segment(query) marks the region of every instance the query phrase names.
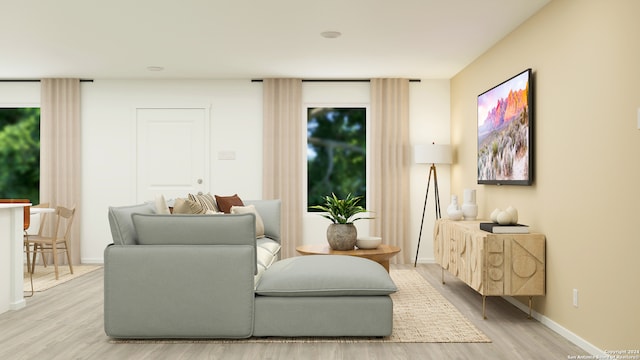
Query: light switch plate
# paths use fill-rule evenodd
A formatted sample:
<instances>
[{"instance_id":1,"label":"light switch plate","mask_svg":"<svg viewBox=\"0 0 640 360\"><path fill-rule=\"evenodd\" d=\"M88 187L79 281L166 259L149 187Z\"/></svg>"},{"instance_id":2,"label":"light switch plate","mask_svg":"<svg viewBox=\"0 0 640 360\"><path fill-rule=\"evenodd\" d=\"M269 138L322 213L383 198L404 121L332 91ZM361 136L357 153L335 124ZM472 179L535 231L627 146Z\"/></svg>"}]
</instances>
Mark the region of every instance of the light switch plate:
<instances>
[{"instance_id":1,"label":"light switch plate","mask_svg":"<svg viewBox=\"0 0 640 360\"><path fill-rule=\"evenodd\" d=\"M218 159L221 160L234 160L236 159L236 155L235 151L230 150L227 150L223 151L219 151L218 154Z\"/></svg>"}]
</instances>

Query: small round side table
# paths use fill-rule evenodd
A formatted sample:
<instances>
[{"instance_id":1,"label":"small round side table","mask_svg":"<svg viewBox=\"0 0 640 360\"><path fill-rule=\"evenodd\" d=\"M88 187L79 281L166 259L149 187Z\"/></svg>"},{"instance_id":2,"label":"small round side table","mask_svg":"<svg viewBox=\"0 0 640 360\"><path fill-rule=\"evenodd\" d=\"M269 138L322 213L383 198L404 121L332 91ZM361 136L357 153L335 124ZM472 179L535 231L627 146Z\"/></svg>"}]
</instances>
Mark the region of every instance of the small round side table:
<instances>
[{"instance_id":1,"label":"small round side table","mask_svg":"<svg viewBox=\"0 0 640 360\"><path fill-rule=\"evenodd\" d=\"M355 248L352 250L341 251L332 249L327 245L302 245L296 247L296 251L303 255L343 255L354 256L369 259L377 262L383 266L389 272L389 259L401 251L400 247L382 244L374 249L361 249Z\"/></svg>"}]
</instances>

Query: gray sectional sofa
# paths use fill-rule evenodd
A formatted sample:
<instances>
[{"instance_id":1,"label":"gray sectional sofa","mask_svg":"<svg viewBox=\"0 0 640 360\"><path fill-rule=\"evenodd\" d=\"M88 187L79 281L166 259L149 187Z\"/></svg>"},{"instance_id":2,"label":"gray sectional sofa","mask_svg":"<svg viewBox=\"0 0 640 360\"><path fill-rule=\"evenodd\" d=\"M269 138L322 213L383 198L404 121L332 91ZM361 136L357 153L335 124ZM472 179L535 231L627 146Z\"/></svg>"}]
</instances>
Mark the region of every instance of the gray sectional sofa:
<instances>
[{"instance_id":1,"label":"gray sectional sofa","mask_svg":"<svg viewBox=\"0 0 640 360\"><path fill-rule=\"evenodd\" d=\"M109 208L109 218L114 243L105 248L104 305L104 323L106 335L115 338L239 338L275 336L387 336L391 334L393 319L393 304L389 295L398 289L382 266L370 260L347 256L305 256L278 260L280 245L280 201L276 200L244 201L254 205L264 224L265 237L256 238L256 214L214 215L157 215L153 204Z\"/></svg>"}]
</instances>

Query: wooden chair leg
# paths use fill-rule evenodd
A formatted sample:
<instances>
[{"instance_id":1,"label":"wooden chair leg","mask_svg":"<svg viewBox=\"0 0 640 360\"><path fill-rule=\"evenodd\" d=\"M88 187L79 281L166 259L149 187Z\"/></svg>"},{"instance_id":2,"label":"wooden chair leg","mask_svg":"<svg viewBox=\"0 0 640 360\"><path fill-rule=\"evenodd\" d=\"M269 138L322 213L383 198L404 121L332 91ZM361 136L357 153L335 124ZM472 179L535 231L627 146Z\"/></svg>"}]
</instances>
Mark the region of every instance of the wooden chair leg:
<instances>
[{"instance_id":1,"label":"wooden chair leg","mask_svg":"<svg viewBox=\"0 0 640 360\"><path fill-rule=\"evenodd\" d=\"M52 247L53 259L56 280L60 279L59 278L58 266L57 245L54 243Z\"/></svg>"},{"instance_id":2,"label":"wooden chair leg","mask_svg":"<svg viewBox=\"0 0 640 360\"><path fill-rule=\"evenodd\" d=\"M48 262L47 257L44 250L44 246L42 245L40 245L41 258L42 258L43 265L46 269Z\"/></svg>"},{"instance_id":3,"label":"wooden chair leg","mask_svg":"<svg viewBox=\"0 0 640 360\"><path fill-rule=\"evenodd\" d=\"M71 261L70 250L66 241L64 242L65 250L66 254L68 263L70 269L70 273L73 274L73 269Z\"/></svg>"},{"instance_id":4,"label":"wooden chair leg","mask_svg":"<svg viewBox=\"0 0 640 360\"><path fill-rule=\"evenodd\" d=\"M47 261L46 256L44 250L44 246L41 244L36 244L34 243L33 253L32 268L35 268L38 248L40 249L40 253L42 260L43 266L47 268Z\"/></svg>"},{"instance_id":5,"label":"wooden chair leg","mask_svg":"<svg viewBox=\"0 0 640 360\"><path fill-rule=\"evenodd\" d=\"M25 244L26 257L27 265L27 272L31 272L31 268L30 253L30 245L27 241Z\"/></svg>"},{"instance_id":6,"label":"wooden chair leg","mask_svg":"<svg viewBox=\"0 0 640 360\"><path fill-rule=\"evenodd\" d=\"M38 244L35 244L34 242L34 247L33 252L31 264L31 273L33 274L35 270L36 258L37 254L37 250Z\"/></svg>"}]
</instances>

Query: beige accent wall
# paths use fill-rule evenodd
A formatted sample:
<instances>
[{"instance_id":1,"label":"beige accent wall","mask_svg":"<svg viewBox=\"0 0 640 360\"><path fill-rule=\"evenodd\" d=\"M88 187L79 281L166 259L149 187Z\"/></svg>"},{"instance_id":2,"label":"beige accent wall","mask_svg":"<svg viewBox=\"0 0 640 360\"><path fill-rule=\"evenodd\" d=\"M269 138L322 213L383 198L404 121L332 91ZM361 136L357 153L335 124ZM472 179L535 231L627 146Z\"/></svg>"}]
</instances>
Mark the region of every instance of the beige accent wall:
<instances>
[{"instance_id":1,"label":"beige accent wall","mask_svg":"<svg viewBox=\"0 0 640 360\"><path fill-rule=\"evenodd\" d=\"M535 310L599 349L639 349L640 343L640 133L638 126L640 98L640 0L553 0L538 13L451 79L451 141L457 150L457 161L452 167L452 193L461 196L465 188L476 188L480 216L487 218L493 209L512 205L519 209L520 220L547 236L547 295L534 301ZM478 94L529 67L533 68L535 83L535 183L530 187L476 185L476 99ZM572 289L578 289L579 303L577 308L572 305Z\"/></svg>"}]
</instances>

